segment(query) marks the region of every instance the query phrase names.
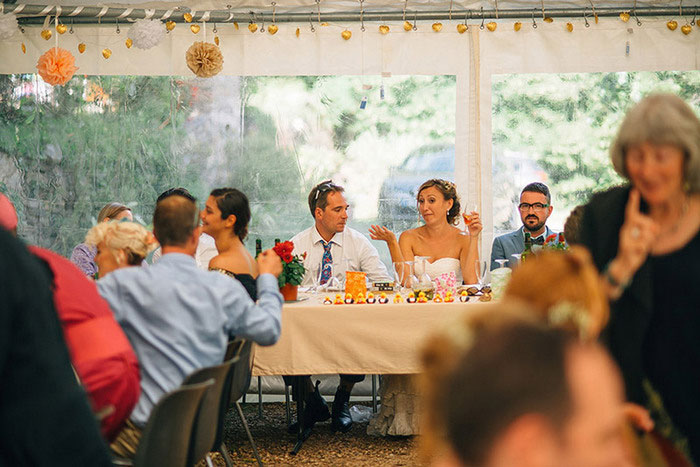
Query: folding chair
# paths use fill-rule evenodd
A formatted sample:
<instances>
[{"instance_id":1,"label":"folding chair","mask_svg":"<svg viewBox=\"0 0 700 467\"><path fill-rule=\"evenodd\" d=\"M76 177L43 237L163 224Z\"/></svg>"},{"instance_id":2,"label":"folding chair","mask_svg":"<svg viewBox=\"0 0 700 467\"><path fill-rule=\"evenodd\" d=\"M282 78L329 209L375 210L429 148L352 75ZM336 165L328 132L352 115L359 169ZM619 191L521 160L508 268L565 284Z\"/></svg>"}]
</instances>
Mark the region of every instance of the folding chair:
<instances>
[{"instance_id":1,"label":"folding chair","mask_svg":"<svg viewBox=\"0 0 700 467\"><path fill-rule=\"evenodd\" d=\"M195 464L204 458L208 466L214 467L209 453L219 451L221 443L216 441L222 438L224 419L228 406L228 390L230 386L230 371L233 363L237 361L239 357L234 357L219 365L203 368L196 371L187 377L183 384L190 385L213 379L213 384L204 396L195 422L192 445L192 463Z\"/></svg>"},{"instance_id":2,"label":"folding chair","mask_svg":"<svg viewBox=\"0 0 700 467\"><path fill-rule=\"evenodd\" d=\"M204 382L192 385L184 385L163 396L153 409L141 436L134 460L118 459L113 459L114 465L131 465L137 467L150 467L156 465L162 465L172 467L190 467L192 463L191 454L193 428L200 406L201 401L207 390L215 383L212 379Z\"/></svg>"}]
</instances>

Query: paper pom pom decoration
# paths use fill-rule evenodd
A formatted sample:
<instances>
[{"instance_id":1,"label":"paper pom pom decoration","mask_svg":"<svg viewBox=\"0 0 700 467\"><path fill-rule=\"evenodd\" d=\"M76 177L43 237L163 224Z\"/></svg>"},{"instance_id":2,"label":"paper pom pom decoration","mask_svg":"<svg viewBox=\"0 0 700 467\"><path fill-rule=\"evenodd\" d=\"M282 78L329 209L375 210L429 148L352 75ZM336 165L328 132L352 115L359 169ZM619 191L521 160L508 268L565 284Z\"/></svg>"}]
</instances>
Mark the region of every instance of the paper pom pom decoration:
<instances>
[{"instance_id":1,"label":"paper pom pom decoration","mask_svg":"<svg viewBox=\"0 0 700 467\"><path fill-rule=\"evenodd\" d=\"M133 40L133 45L138 48L144 50L149 49L159 44L165 36L166 29L163 23L159 20L143 19L139 19L133 23L128 32L128 37Z\"/></svg>"},{"instance_id":2,"label":"paper pom pom decoration","mask_svg":"<svg viewBox=\"0 0 700 467\"><path fill-rule=\"evenodd\" d=\"M196 42L186 51L186 62L189 68L196 76L206 78L214 76L222 70L223 66L223 57L219 48L214 44L206 42Z\"/></svg>"},{"instance_id":3,"label":"paper pom pom decoration","mask_svg":"<svg viewBox=\"0 0 700 467\"><path fill-rule=\"evenodd\" d=\"M55 47L50 49L39 58L37 65L38 74L42 77L45 82L51 85L62 85L71 79L78 68L75 65L75 57L67 50L59 47Z\"/></svg>"},{"instance_id":4,"label":"paper pom pom decoration","mask_svg":"<svg viewBox=\"0 0 700 467\"><path fill-rule=\"evenodd\" d=\"M18 24L16 16L13 14L0 14L0 40L5 40L11 38L18 30Z\"/></svg>"}]
</instances>

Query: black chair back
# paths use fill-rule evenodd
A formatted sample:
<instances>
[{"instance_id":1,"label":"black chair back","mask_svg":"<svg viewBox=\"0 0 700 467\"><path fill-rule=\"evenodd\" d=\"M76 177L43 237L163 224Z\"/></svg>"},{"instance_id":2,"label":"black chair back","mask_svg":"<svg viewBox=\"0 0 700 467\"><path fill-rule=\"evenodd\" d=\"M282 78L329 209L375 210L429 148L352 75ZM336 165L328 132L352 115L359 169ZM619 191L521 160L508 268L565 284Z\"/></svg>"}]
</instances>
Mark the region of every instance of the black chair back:
<instances>
[{"instance_id":1,"label":"black chair back","mask_svg":"<svg viewBox=\"0 0 700 467\"><path fill-rule=\"evenodd\" d=\"M188 467L190 463L193 426L203 397L208 389L215 383L212 379L193 385L184 385L163 396L153 409L141 437L134 460L134 466L141 467L160 465L172 467Z\"/></svg>"},{"instance_id":2,"label":"black chair back","mask_svg":"<svg viewBox=\"0 0 700 467\"><path fill-rule=\"evenodd\" d=\"M250 383L252 372L252 367L254 354L252 341L245 340L239 350L238 355L239 359L232 367L232 377L229 401L229 406L238 401L247 391Z\"/></svg>"},{"instance_id":3,"label":"black chair back","mask_svg":"<svg viewBox=\"0 0 700 467\"><path fill-rule=\"evenodd\" d=\"M246 340L242 338L236 338L233 340L229 341L224 359L224 361L230 360L234 357L239 355L241 349Z\"/></svg>"},{"instance_id":4,"label":"black chair back","mask_svg":"<svg viewBox=\"0 0 700 467\"><path fill-rule=\"evenodd\" d=\"M228 407L228 398L223 398L229 394L225 391L229 386L229 376L232 364L239 358L235 357L217 366L206 367L198 370L187 377L183 383L188 385L200 383L209 380L214 380L213 384L203 398L194 426L191 466L204 459L208 452L218 451L219 444L216 444L219 434L223 429L224 416Z\"/></svg>"}]
</instances>

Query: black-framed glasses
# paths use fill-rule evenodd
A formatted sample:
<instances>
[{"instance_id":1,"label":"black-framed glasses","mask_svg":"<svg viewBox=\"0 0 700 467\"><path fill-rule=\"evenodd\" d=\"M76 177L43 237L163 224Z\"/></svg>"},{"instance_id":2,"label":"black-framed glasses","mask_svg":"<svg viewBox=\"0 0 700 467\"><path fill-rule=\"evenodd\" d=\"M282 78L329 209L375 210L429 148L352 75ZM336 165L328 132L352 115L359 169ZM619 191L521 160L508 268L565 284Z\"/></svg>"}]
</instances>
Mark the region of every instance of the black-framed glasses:
<instances>
[{"instance_id":1,"label":"black-framed glasses","mask_svg":"<svg viewBox=\"0 0 700 467\"><path fill-rule=\"evenodd\" d=\"M536 212L540 212L542 211L549 206L548 204L538 203L521 203L517 206L521 212L528 212L531 208Z\"/></svg>"}]
</instances>

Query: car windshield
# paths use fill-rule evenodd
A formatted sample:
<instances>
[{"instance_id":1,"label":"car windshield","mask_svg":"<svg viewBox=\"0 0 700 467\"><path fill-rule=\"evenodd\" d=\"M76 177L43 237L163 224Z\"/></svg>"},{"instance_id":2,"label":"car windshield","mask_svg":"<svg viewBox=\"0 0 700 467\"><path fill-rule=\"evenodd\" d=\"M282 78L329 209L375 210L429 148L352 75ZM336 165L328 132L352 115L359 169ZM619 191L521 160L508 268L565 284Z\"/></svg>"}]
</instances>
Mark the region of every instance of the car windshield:
<instances>
[{"instance_id":1,"label":"car windshield","mask_svg":"<svg viewBox=\"0 0 700 467\"><path fill-rule=\"evenodd\" d=\"M454 148L449 148L437 153L433 152L415 155L409 158L403 165L403 169L408 172L421 172L425 171L446 172L454 172Z\"/></svg>"}]
</instances>

